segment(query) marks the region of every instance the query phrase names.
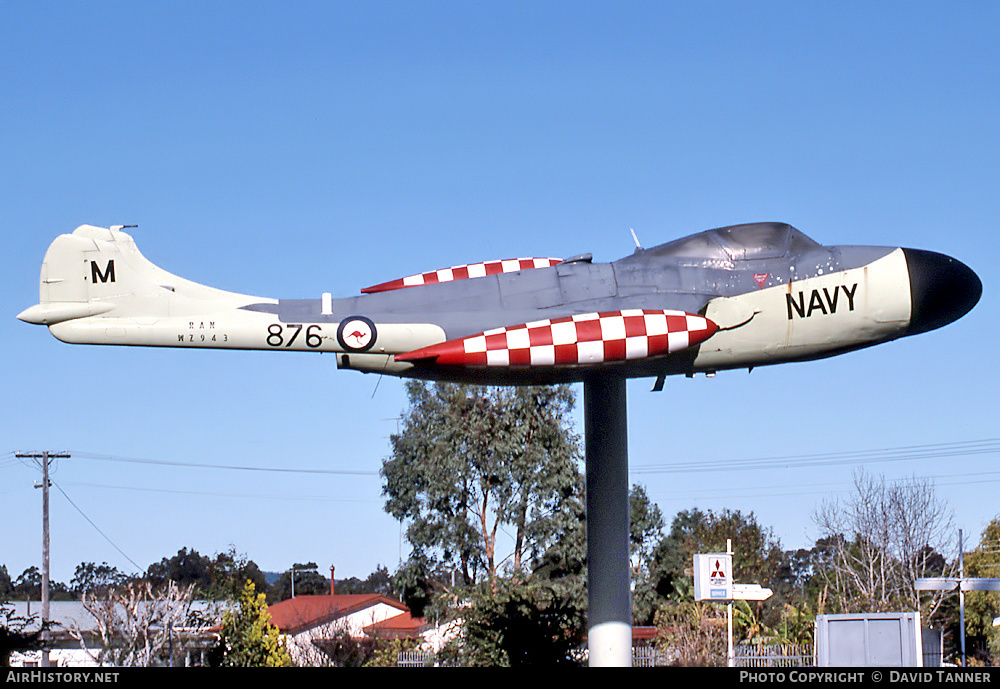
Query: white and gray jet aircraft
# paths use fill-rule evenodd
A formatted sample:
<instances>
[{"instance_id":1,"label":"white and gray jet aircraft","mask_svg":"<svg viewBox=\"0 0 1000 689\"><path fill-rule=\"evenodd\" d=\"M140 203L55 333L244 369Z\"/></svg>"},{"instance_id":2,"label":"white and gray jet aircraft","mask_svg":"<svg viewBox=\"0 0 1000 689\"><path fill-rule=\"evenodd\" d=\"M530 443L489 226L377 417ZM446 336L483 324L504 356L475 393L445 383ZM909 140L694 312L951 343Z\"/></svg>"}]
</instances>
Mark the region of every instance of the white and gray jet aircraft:
<instances>
[{"instance_id":1,"label":"white and gray jet aircraft","mask_svg":"<svg viewBox=\"0 0 1000 689\"><path fill-rule=\"evenodd\" d=\"M86 225L53 240L45 256L40 275L40 303L17 315L23 321L46 326L61 342L90 344L333 352L340 368L423 379L505 384L541 384L582 381L593 371L656 379L657 390L667 375L705 373L827 357L941 327L966 314L981 298L982 284L971 268L948 256L917 249L858 246L822 246L786 223L757 223L708 230L606 263L594 262L589 253L565 259L525 258L482 262L419 274L365 288L359 296L334 299L328 292L314 299L269 299L223 291L174 276L145 259L121 225L107 229Z\"/></svg>"}]
</instances>

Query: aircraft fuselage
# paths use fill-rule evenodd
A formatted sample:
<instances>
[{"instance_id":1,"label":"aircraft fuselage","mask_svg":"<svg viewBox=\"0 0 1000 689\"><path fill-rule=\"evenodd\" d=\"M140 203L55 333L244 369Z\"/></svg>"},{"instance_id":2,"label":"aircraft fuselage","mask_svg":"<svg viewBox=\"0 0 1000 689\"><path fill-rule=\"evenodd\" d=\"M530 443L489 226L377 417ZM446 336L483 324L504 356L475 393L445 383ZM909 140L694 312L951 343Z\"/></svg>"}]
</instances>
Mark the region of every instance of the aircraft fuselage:
<instances>
[{"instance_id":1,"label":"aircraft fuselage","mask_svg":"<svg viewBox=\"0 0 1000 689\"><path fill-rule=\"evenodd\" d=\"M608 263L594 263L588 254L568 259L526 259L458 267L367 288L363 294L346 298L266 299L216 290L170 275L144 258L124 231L86 226L54 240L42 266L40 304L21 313L20 319L47 325L58 339L72 343L334 352L340 368L419 378L498 383L542 383L579 381L598 368L629 377L657 377L758 366L826 357L942 326L972 309L981 294L981 283L970 269L948 256L913 249L855 246L823 247L784 223L761 223L706 231Z\"/></svg>"}]
</instances>

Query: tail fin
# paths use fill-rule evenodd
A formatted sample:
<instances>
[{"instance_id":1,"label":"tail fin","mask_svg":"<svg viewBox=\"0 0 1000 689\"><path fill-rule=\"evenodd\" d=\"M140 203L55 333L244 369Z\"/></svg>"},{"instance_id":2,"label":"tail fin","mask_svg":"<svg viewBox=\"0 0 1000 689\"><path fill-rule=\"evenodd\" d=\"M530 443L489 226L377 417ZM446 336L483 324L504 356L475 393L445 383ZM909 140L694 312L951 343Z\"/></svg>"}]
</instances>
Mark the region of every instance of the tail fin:
<instances>
[{"instance_id":1,"label":"tail fin","mask_svg":"<svg viewBox=\"0 0 1000 689\"><path fill-rule=\"evenodd\" d=\"M138 250L133 239L118 226L108 229L82 225L71 234L58 236L49 247L41 267L39 304L23 311L17 318L28 323L51 325L70 320L114 312L115 317L162 317L177 315L182 305L189 308L192 302L209 301L214 306L241 306L261 299L219 290L192 282L171 274L148 261Z\"/></svg>"}]
</instances>

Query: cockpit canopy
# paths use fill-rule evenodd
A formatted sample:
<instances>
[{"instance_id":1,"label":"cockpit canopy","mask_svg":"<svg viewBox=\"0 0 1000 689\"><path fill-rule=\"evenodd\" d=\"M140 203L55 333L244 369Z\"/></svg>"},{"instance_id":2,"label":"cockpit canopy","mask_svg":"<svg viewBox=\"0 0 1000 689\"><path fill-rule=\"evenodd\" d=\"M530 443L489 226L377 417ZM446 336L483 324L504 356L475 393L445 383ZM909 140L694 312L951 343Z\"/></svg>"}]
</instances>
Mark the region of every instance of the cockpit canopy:
<instances>
[{"instance_id":1,"label":"cockpit canopy","mask_svg":"<svg viewBox=\"0 0 1000 689\"><path fill-rule=\"evenodd\" d=\"M817 248L819 244L788 224L770 222L737 225L705 231L652 248L645 253L650 256L663 257L710 259L726 262L776 258Z\"/></svg>"}]
</instances>

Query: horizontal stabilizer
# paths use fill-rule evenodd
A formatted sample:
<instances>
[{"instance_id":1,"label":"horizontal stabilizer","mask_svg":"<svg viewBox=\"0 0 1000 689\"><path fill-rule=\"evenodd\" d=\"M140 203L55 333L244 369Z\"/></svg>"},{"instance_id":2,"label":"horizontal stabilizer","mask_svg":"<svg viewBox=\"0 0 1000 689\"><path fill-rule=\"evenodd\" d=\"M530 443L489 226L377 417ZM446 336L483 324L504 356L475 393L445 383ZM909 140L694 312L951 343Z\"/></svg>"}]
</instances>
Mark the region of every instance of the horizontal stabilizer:
<instances>
[{"instance_id":1,"label":"horizontal stabilizer","mask_svg":"<svg viewBox=\"0 0 1000 689\"><path fill-rule=\"evenodd\" d=\"M717 329L716 324L707 318L681 311L636 310L581 314L492 330L480 334L448 341L395 356L396 361L412 362L433 360L436 365L478 367L538 367L585 366L662 356L699 344L713 335Z\"/></svg>"},{"instance_id":2,"label":"horizontal stabilizer","mask_svg":"<svg viewBox=\"0 0 1000 689\"><path fill-rule=\"evenodd\" d=\"M22 311L17 317L21 321L38 325L52 325L70 320L98 315L115 309L115 304L106 302L92 302L50 302L38 304Z\"/></svg>"},{"instance_id":3,"label":"horizontal stabilizer","mask_svg":"<svg viewBox=\"0 0 1000 689\"><path fill-rule=\"evenodd\" d=\"M516 259L497 260L465 265L413 275L362 289L362 293L376 293L430 284L441 283L538 268L548 268L560 263L562 259L554 258L520 258Z\"/></svg>"}]
</instances>

